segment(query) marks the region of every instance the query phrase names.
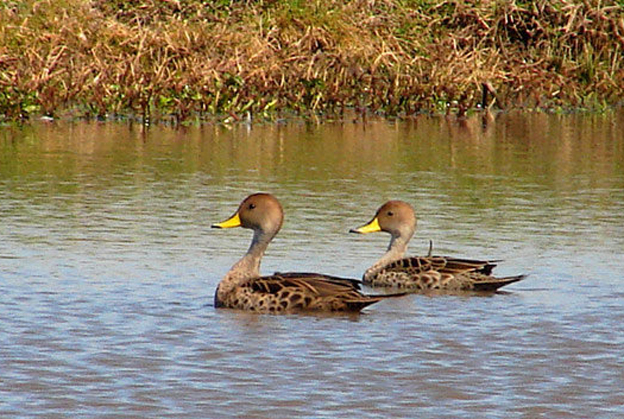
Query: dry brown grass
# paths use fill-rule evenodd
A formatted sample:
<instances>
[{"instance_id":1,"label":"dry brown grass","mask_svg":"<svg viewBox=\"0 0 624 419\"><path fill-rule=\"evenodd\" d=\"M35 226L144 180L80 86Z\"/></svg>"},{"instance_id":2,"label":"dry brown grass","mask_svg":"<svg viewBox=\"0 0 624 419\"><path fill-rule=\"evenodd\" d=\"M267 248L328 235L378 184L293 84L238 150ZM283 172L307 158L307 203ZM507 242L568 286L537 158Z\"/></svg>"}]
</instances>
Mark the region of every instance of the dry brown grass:
<instances>
[{"instance_id":1,"label":"dry brown grass","mask_svg":"<svg viewBox=\"0 0 624 419\"><path fill-rule=\"evenodd\" d=\"M357 0L353 1L212 1L207 6L198 1L141 1L32 0L0 4L0 114L3 119L18 119L33 114L92 116L139 115L145 120L172 116L179 122L198 116L226 114L238 118L248 111L270 118L282 112L309 113L336 113L347 107L393 115L451 110L461 114L481 103L484 85L495 99L488 102L502 108L522 107L535 108L591 107L617 104L624 94L624 8L615 1L482 1L476 5L466 1Z\"/></svg>"}]
</instances>

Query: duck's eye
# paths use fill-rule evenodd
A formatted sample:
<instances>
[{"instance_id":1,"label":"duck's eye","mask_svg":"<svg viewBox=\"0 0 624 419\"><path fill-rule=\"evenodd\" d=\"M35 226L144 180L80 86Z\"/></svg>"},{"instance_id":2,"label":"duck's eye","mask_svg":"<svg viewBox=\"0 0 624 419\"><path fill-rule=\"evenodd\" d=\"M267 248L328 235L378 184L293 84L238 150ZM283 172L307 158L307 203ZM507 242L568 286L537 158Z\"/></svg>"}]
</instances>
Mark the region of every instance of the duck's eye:
<instances>
[{"instance_id":1,"label":"duck's eye","mask_svg":"<svg viewBox=\"0 0 624 419\"><path fill-rule=\"evenodd\" d=\"M256 207L256 205L252 203L250 203L248 207L250 209L255 209Z\"/></svg>"},{"instance_id":2,"label":"duck's eye","mask_svg":"<svg viewBox=\"0 0 624 419\"><path fill-rule=\"evenodd\" d=\"M391 211L388 211L387 214L388 216L392 216L395 214Z\"/></svg>"}]
</instances>

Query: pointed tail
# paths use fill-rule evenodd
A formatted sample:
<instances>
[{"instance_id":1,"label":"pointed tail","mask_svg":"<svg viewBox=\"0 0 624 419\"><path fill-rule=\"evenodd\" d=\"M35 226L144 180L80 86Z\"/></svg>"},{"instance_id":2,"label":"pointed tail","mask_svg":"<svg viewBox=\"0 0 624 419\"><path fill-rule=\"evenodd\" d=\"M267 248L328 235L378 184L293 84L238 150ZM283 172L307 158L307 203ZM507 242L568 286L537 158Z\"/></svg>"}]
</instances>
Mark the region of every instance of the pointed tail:
<instances>
[{"instance_id":1,"label":"pointed tail","mask_svg":"<svg viewBox=\"0 0 624 419\"><path fill-rule=\"evenodd\" d=\"M493 278L487 281L480 281L474 284L474 291L495 291L500 288L509 284L520 281L526 278L528 275L516 275L518 276L513 276L501 278Z\"/></svg>"},{"instance_id":2,"label":"pointed tail","mask_svg":"<svg viewBox=\"0 0 624 419\"><path fill-rule=\"evenodd\" d=\"M407 292L403 292L399 293L383 294L365 295L362 299L354 299L346 301L347 306L354 311L360 311L364 308L385 299L392 298L400 297L404 296L408 294Z\"/></svg>"}]
</instances>

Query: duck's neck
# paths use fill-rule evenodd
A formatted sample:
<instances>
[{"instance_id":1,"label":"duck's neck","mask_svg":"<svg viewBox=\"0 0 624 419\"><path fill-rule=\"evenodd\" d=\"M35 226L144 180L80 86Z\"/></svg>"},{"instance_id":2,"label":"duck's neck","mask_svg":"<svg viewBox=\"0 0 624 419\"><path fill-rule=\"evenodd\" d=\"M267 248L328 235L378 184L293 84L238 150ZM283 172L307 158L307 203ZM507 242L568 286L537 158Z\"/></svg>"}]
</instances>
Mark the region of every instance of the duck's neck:
<instances>
[{"instance_id":1,"label":"duck's neck","mask_svg":"<svg viewBox=\"0 0 624 419\"><path fill-rule=\"evenodd\" d=\"M390 243L386 252L378 261L365 271L364 278L364 282L372 278L385 266L389 263L403 258L406 252L408 243L411 236L406 237L398 235L394 236L391 237Z\"/></svg>"},{"instance_id":2,"label":"duck's neck","mask_svg":"<svg viewBox=\"0 0 624 419\"><path fill-rule=\"evenodd\" d=\"M255 230L252 242L246 254L236 263L232 267L219 284L215 296L215 302L218 306L218 301L223 301L230 292L248 280L260 276L260 268L261 260L273 236L264 233L261 231Z\"/></svg>"}]
</instances>

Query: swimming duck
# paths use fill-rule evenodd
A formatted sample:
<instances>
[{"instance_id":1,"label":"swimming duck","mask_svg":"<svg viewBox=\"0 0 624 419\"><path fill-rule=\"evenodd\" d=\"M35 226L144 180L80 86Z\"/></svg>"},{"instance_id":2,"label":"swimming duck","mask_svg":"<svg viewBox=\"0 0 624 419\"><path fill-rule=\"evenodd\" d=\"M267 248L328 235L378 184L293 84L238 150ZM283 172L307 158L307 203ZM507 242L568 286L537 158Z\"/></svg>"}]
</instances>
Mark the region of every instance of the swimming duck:
<instances>
[{"instance_id":1,"label":"swimming duck","mask_svg":"<svg viewBox=\"0 0 624 419\"><path fill-rule=\"evenodd\" d=\"M493 261L472 260L441 256L409 257L404 257L409 241L415 232L417 222L414 210L407 202L392 200L387 202L380 207L371 221L363 226L349 230L353 233L364 234L383 231L392 235L387 252L378 261L365 271L363 278L364 283L374 287L392 287L421 290L460 290L493 291L505 285L522 280L525 276L521 275L498 278L491 275L492 271L496 265Z\"/></svg>"},{"instance_id":2,"label":"swimming duck","mask_svg":"<svg viewBox=\"0 0 624 419\"><path fill-rule=\"evenodd\" d=\"M243 200L234 215L222 222L212 225L213 228L229 228L240 227L252 229L254 233L251 245L247 252L230 270L220 282L215 293L215 307L223 307L262 312L333 311L358 312L367 306L385 298L403 294L368 296L358 291L360 281L312 273L278 273L268 276L260 276L259 270L262 257L270 242L281 228L283 221L283 210L281 204L273 195L265 193L257 193L249 196Z\"/></svg>"}]
</instances>

